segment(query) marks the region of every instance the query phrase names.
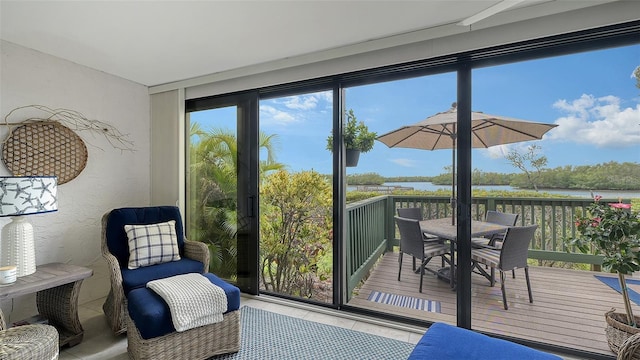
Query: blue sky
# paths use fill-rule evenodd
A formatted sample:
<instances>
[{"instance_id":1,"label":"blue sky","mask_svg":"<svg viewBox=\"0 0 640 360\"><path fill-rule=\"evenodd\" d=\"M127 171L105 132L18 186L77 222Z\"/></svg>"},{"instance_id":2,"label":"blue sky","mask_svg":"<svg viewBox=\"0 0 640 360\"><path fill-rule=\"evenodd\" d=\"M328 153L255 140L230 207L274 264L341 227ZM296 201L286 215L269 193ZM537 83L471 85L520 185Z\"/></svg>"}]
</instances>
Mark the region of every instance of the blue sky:
<instances>
[{"instance_id":1,"label":"blue sky","mask_svg":"<svg viewBox=\"0 0 640 360\"><path fill-rule=\"evenodd\" d=\"M472 72L472 110L492 114L560 125L546 134L542 140L473 150L472 157L472 168L484 171L510 173L518 171L503 158L510 149L523 150L533 143L541 147L541 153L547 157L549 168L570 165L591 165L611 161L640 163L640 92L632 75L635 68L640 65L640 45L630 46L477 69ZM265 134L278 134L275 140L277 161L287 164L289 171L313 170L329 175L332 170L332 154L326 150L326 138L331 132L331 113L332 105L330 93L324 92L260 101L260 128ZM402 126L418 122L438 112L447 110L456 98L456 77L454 72L351 88L346 89L346 109L353 109L357 117L380 135ZM433 176L444 172L444 167L451 165L451 151L390 148L377 140L373 150L361 155L358 167L347 169L348 174L374 172L386 176ZM206 116L204 112L192 115L192 120L202 122L204 128L220 127L233 128L233 116L225 116L220 110L216 116Z\"/></svg>"}]
</instances>

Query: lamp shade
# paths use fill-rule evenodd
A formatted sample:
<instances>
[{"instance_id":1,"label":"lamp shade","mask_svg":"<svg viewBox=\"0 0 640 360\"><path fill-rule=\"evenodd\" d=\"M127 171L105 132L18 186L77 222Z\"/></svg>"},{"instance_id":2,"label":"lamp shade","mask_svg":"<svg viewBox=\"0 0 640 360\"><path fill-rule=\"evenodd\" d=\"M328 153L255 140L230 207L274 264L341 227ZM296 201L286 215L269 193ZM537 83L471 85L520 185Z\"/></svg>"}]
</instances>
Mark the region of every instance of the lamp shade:
<instances>
[{"instance_id":1,"label":"lamp shade","mask_svg":"<svg viewBox=\"0 0 640 360\"><path fill-rule=\"evenodd\" d=\"M0 216L16 216L43 213L57 211L58 207L57 196L57 177L53 176L40 176L36 177L0 177Z\"/></svg>"},{"instance_id":2,"label":"lamp shade","mask_svg":"<svg viewBox=\"0 0 640 360\"><path fill-rule=\"evenodd\" d=\"M0 216L12 216L12 221L4 226L1 231L0 266L16 266L16 277L33 274L36 270L35 247L33 228L24 215L30 215L57 211L57 178L53 176L45 176L43 177L0 177Z\"/></svg>"}]
</instances>

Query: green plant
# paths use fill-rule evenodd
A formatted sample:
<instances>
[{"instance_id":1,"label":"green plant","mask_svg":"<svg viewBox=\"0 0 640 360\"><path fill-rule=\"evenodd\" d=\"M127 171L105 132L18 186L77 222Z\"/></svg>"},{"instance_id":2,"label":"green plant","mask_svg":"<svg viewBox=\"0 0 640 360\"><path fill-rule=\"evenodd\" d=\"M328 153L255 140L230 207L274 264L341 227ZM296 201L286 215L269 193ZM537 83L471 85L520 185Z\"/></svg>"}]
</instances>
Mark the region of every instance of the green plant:
<instances>
[{"instance_id":1,"label":"green plant","mask_svg":"<svg viewBox=\"0 0 640 360\"><path fill-rule=\"evenodd\" d=\"M321 263L332 244L332 195L330 183L321 175L312 171L290 173L284 170L280 170L267 176L260 190L261 202L260 242L261 280L265 290L289 295L312 298L319 282L329 277Z\"/></svg>"},{"instance_id":2,"label":"green plant","mask_svg":"<svg viewBox=\"0 0 640 360\"><path fill-rule=\"evenodd\" d=\"M344 130L343 137L346 150L347 149L359 150L361 153L365 153L369 151L373 148L375 140L377 136L377 132L370 132L363 121L358 121L352 109L351 109L346 112L347 120ZM327 150L332 151L333 149L333 133L327 137Z\"/></svg>"},{"instance_id":3,"label":"green plant","mask_svg":"<svg viewBox=\"0 0 640 360\"><path fill-rule=\"evenodd\" d=\"M630 303L624 275L640 270L640 213L631 210L631 204L617 203L604 204L599 201L602 197L596 196L593 203L588 207L586 213L576 218L575 225L581 236L571 241L581 252L588 253L593 248L594 252L603 256L603 266L606 270L615 271L618 275L626 312L628 324L632 326L636 326Z\"/></svg>"},{"instance_id":4,"label":"green plant","mask_svg":"<svg viewBox=\"0 0 640 360\"><path fill-rule=\"evenodd\" d=\"M237 194L238 184L237 136L229 129L215 128L208 131L203 130L198 122L192 122L190 130L190 146L189 153L190 159L188 195L189 206L186 226L188 239L206 243L211 253L209 270L224 278L233 279L237 273L237 231L242 225L243 217L238 215ZM270 135L260 132L259 143L260 153L266 155L264 160L260 161L259 168L260 180L270 172L283 168L285 166L275 160L275 147L277 135Z\"/></svg>"}]
</instances>

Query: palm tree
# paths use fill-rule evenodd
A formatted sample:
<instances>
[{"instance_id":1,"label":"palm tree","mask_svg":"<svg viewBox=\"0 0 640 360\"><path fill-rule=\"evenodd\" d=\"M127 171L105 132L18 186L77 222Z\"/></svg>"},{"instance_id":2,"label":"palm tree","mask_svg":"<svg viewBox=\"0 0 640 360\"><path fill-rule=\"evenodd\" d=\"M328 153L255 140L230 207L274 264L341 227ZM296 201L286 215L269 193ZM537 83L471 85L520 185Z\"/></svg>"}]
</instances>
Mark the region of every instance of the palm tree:
<instances>
[{"instance_id":1,"label":"palm tree","mask_svg":"<svg viewBox=\"0 0 640 360\"><path fill-rule=\"evenodd\" d=\"M191 143L190 148L189 183L189 215L187 219L189 235L191 239L207 243L211 253L210 269L222 276L227 278L235 276L237 255L236 235L238 228L237 199L237 175L238 171L237 142L236 134L227 129L214 129L208 132L203 131L198 123L193 123L190 132ZM259 167L260 177L270 171L281 169L283 165L275 160L274 148L277 135L267 135L260 132L259 139L260 152L266 154L266 158L260 161Z\"/></svg>"}]
</instances>

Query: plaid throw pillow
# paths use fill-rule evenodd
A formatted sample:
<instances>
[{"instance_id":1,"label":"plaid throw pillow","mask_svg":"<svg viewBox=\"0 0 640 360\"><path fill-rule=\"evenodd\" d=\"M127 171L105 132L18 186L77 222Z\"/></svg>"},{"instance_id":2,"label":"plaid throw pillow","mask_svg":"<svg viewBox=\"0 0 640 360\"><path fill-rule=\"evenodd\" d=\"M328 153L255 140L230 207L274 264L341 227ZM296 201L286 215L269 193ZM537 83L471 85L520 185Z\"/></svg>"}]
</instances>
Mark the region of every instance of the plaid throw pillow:
<instances>
[{"instance_id":1,"label":"plaid throw pillow","mask_svg":"<svg viewBox=\"0 0 640 360\"><path fill-rule=\"evenodd\" d=\"M175 219L167 222L154 224L142 225L125 225L124 228L128 238L129 254L129 259L128 268L131 269L167 262L180 260L179 251L177 244L177 235L175 229Z\"/></svg>"}]
</instances>

